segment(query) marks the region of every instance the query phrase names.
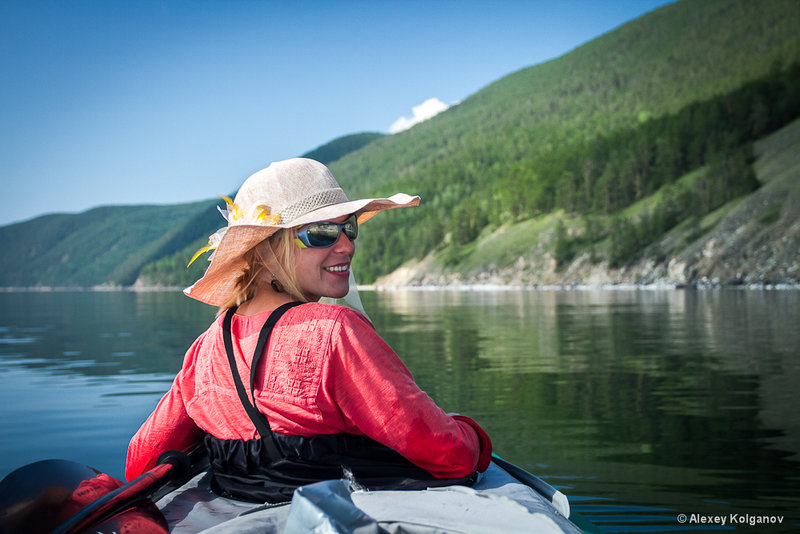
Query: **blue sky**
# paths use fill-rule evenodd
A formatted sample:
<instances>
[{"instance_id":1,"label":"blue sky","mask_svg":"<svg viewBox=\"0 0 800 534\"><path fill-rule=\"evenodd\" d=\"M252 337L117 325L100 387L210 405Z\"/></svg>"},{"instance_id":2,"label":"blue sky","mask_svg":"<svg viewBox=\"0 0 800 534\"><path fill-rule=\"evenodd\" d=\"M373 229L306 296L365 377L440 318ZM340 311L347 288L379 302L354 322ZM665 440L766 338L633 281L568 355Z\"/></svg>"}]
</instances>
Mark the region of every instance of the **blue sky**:
<instances>
[{"instance_id":1,"label":"blue sky","mask_svg":"<svg viewBox=\"0 0 800 534\"><path fill-rule=\"evenodd\" d=\"M3 0L0 4L0 172L6 195L0 215L0 226L51 212L80 212L99 205L178 203L206 199L233 191L247 176L274 161L297 156L340 136L363 131L388 131L399 119L412 120L412 109L431 99L450 106L508 73L549 60L664 4L666 0L573 1L373 1L354 2L180 1L31 1Z\"/></svg>"}]
</instances>

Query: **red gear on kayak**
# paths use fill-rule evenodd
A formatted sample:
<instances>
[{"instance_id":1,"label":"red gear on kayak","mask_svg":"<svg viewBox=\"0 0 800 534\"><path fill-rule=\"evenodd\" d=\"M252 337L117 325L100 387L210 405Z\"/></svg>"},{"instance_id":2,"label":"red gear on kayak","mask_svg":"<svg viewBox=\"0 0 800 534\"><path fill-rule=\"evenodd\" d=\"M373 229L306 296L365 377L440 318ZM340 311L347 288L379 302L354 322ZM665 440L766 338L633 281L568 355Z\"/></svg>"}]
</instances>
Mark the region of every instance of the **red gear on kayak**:
<instances>
[{"instance_id":1,"label":"red gear on kayak","mask_svg":"<svg viewBox=\"0 0 800 534\"><path fill-rule=\"evenodd\" d=\"M346 307L309 303L289 310L276 326L256 375L255 406L268 418L273 432L301 436L343 433L365 435L397 451L410 461L438 478L465 477L476 470L485 471L491 460L491 441L485 431L472 419L458 415L447 415L416 384L407 368L364 316ZM153 466L160 454L171 449L183 450L207 433L221 439L251 440L259 437L237 395L229 370L222 337L222 317L219 317L187 352L183 366L170 389L130 442L125 475L130 480ZM270 312L263 312L250 316L233 315L232 330L237 365L245 387L249 391L250 362L260 330Z\"/></svg>"}]
</instances>

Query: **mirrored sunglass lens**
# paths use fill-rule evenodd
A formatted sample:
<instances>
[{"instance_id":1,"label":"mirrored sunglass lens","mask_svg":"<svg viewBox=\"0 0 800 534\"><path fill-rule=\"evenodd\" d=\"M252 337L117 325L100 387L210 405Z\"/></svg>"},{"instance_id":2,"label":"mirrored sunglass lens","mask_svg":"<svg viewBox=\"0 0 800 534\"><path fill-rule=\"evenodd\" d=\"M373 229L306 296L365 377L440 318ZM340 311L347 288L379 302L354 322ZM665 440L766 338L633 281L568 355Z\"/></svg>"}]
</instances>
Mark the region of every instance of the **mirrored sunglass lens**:
<instances>
[{"instance_id":1,"label":"mirrored sunglass lens","mask_svg":"<svg viewBox=\"0 0 800 534\"><path fill-rule=\"evenodd\" d=\"M308 226L306 232L310 245L315 247L326 246L330 246L337 241L339 233L339 229L338 225L330 223L317 223Z\"/></svg>"},{"instance_id":2,"label":"mirrored sunglass lens","mask_svg":"<svg viewBox=\"0 0 800 534\"><path fill-rule=\"evenodd\" d=\"M353 215L345 222L342 229L345 234L351 241L355 240L358 234L358 226L356 217Z\"/></svg>"},{"instance_id":3,"label":"mirrored sunglass lens","mask_svg":"<svg viewBox=\"0 0 800 534\"><path fill-rule=\"evenodd\" d=\"M299 236L306 246L323 248L333 245L338 239L341 231L343 231L349 240L354 241L358 234L357 216L353 215L342 223L327 222L313 223L308 225L300 231Z\"/></svg>"}]
</instances>

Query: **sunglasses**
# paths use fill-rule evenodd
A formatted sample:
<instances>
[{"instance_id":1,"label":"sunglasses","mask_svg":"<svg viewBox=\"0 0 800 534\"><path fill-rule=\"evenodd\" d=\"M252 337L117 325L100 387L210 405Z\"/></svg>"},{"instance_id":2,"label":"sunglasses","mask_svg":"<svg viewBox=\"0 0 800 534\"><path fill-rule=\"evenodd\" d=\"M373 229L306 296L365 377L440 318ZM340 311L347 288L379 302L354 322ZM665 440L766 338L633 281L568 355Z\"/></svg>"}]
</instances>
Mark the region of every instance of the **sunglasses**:
<instances>
[{"instance_id":1,"label":"sunglasses","mask_svg":"<svg viewBox=\"0 0 800 534\"><path fill-rule=\"evenodd\" d=\"M301 248L325 248L334 245L338 240L343 231L350 241L355 241L358 234L358 226L356 214L352 214L348 219L341 223L333 222L318 222L312 223L299 227L296 232L295 243Z\"/></svg>"}]
</instances>

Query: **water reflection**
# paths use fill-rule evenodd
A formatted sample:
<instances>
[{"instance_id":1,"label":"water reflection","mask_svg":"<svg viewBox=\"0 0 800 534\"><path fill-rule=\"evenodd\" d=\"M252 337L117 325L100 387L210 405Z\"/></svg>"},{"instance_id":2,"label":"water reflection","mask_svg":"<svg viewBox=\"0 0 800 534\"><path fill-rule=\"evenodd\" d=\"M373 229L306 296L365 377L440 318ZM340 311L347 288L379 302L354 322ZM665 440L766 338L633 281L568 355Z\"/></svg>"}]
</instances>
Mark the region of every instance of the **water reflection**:
<instances>
[{"instance_id":1,"label":"water reflection","mask_svg":"<svg viewBox=\"0 0 800 534\"><path fill-rule=\"evenodd\" d=\"M610 499L624 502L628 521L615 516L596 517L611 531L630 531L624 526L607 527L610 522L649 521L643 514L666 503L677 503L668 522L677 529L676 513L690 505L699 513L765 510L786 513L796 511L800 421L791 398L799 375L800 305L798 292L696 291L507 291L495 292L409 291L375 295L369 304L379 309L375 323L416 374L421 385L445 408L469 412L490 430L499 452L539 473L550 474L555 485L562 481L594 502ZM604 503L587 506L588 513L616 511ZM661 524L643 530L659 530L670 526ZM575 480L574 473L595 475Z\"/></svg>"},{"instance_id":2,"label":"water reflection","mask_svg":"<svg viewBox=\"0 0 800 534\"><path fill-rule=\"evenodd\" d=\"M4 430L0 435L0 477L21 465L46 458L63 458L86 463L116 477L121 477L128 440L169 386L189 344L207 325L214 312L210 308L174 293L85 292L63 293L0 293L0 425Z\"/></svg>"},{"instance_id":3,"label":"water reflection","mask_svg":"<svg viewBox=\"0 0 800 534\"><path fill-rule=\"evenodd\" d=\"M2 294L0 302L4 304L0 313L0 356L6 365L15 360L14 364L34 369L47 369L54 372L71 372L95 376L104 376L123 373L175 373L180 366L185 350L194 338L202 332L213 317L213 309L186 298L176 298L175 294L164 292L133 293L129 292L77 292L73 293L26 292Z\"/></svg>"},{"instance_id":4,"label":"water reflection","mask_svg":"<svg viewBox=\"0 0 800 534\"><path fill-rule=\"evenodd\" d=\"M498 453L564 488L575 506L608 532L678 530L677 513L780 513L797 522L800 428L794 392L800 376L800 291L437 291L361 292L363 302L378 331L405 361L420 385L446 410L474 416L491 434ZM9 430L0 439L0 475L21 464L45 457L64 457L89 463L119 477L127 440L167 388L188 346L213 318L215 310L176 293L0 293L0 424ZM47 429L49 440L41 441L42 429Z\"/></svg>"}]
</instances>

